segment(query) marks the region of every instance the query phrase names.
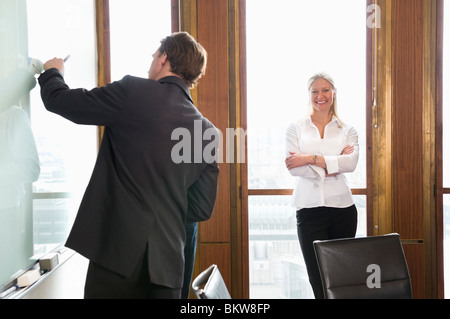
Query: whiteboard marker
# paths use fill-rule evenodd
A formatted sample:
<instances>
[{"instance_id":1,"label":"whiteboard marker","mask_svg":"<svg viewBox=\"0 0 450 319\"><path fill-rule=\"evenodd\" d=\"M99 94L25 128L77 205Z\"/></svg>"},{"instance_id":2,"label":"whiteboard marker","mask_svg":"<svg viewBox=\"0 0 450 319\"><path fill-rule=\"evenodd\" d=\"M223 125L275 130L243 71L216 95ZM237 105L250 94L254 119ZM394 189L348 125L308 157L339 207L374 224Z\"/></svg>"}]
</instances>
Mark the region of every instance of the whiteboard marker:
<instances>
[{"instance_id":1,"label":"whiteboard marker","mask_svg":"<svg viewBox=\"0 0 450 319\"><path fill-rule=\"evenodd\" d=\"M66 56L64 60L64 63L68 61L67 60L72 56L70 54Z\"/></svg>"},{"instance_id":2,"label":"whiteboard marker","mask_svg":"<svg viewBox=\"0 0 450 319\"><path fill-rule=\"evenodd\" d=\"M18 285L16 285L8 289L2 293L0 295L0 299L4 298L10 294L15 291L19 288Z\"/></svg>"}]
</instances>

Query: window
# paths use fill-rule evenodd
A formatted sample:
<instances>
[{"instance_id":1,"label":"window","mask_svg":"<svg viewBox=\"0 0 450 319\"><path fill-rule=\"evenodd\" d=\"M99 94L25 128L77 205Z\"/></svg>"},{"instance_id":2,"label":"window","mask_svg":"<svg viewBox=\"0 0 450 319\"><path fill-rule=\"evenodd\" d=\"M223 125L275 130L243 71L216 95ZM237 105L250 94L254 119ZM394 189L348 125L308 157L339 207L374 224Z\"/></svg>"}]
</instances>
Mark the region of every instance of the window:
<instances>
[{"instance_id":1,"label":"window","mask_svg":"<svg viewBox=\"0 0 450 319\"><path fill-rule=\"evenodd\" d=\"M41 174L39 180L33 186L34 197L33 204L33 212L35 253L45 253L64 242L70 230L82 196L87 185L95 162L97 151L97 128L79 126L46 111L43 106L38 88L31 92L31 120L41 161ZM63 58L70 54L71 58L65 64L65 81L72 88L82 87L90 89L96 86L95 15L93 1L53 0L27 1L28 15L29 56L38 58L45 61L55 56ZM53 12L65 13L56 16ZM51 37L45 35L51 33Z\"/></svg>"},{"instance_id":2,"label":"window","mask_svg":"<svg viewBox=\"0 0 450 319\"><path fill-rule=\"evenodd\" d=\"M0 208L1 241L0 252L0 288L18 276L35 263L38 258L63 244L67 237L78 208L80 200L92 171L97 151L97 128L78 126L60 117L46 111L40 97L39 84L32 91L26 90L14 104L17 108L15 113L21 113L21 124L16 120L10 119L8 133L10 137L13 133L23 140L11 142L17 145L27 145L16 149L16 158L12 158L15 163L24 163L18 170L30 172L25 180L15 181L15 185L0 189L3 197L6 193L2 190L9 189L9 198L2 198L2 203L11 202L8 208ZM70 53L71 57L66 64L65 78L69 86L89 88L96 86L96 62L94 1L52 0L31 1L17 0L13 1L2 1L0 7L0 61L1 65L0 72L2 81L15 70L22 70L28 67L28 57L36 58L44 62L56 56L64 58ZM3 139L0 143L0 163L4 164L6 148ZM36 151L36 157L29 156ZM1 124L1 130L6 127ZM6 180L0 177L1 182Z\"/></svg>"},{"instance_id":3,"label":"window","mask_svg":"<svg viewBox=\"0 0 450 319\"><path fill-rule=\"evenodd\" d=\"M450 297L450 269L450 188L450 130L449 126L450 120L450 96L449 92L450 88L450 25L450 5L444 0L444 31L443 76L443 157L443 175L444 197L443 207L444 225L444 271L445 285L444 289L446 298Z\"/></svg>"},{"instance_id":4,"label":"window","mask_svg":"<svg viewBox=\"0 0 450 319\"><path fill-rule=\"evenodd\" d=\"M308 102L307 81L314 73L323 72L330 74L337 84L340 117L358 130L361 151L358 169L347 177L353 189L366 190L366 17L366 2L358 0L346 1L321 0L315 1L281 0L276 2L268 0L248 0L247 5L247 108L249 219L249 252L250 298L313 298L312 291L309 284L297 236L295 208L290 205L291 199L290 194L295 182L284 167L285 143L285 132L288 125L306 114ZM354 195L359 214L358 236L366 235L366 195Z\"/></svg>"},{"instance_id":5,"label":"window","mask_svg":"<svg viewBox=\"0 0 450 319\"><path fill-rule=\"evenodd\" d=\"M152 59L152 55L160 45L160 40L171 34L171 8L170 1L164 0L131 0L127 1L119 0L110 0L110 19L111 41L111 76L112 80L119 80L126 75L132 75L147 78L147 72L150 67Z\"/></svg>"}]
</instances>

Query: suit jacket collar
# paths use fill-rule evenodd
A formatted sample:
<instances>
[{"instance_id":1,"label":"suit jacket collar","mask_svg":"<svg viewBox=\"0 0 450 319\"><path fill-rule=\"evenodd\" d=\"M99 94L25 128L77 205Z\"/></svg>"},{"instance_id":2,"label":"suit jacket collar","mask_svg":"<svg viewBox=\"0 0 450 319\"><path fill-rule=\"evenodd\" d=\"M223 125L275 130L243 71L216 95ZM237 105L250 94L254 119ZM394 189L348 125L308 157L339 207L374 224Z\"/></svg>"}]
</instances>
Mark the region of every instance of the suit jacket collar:
<instances>
[{"instance_id":1,"label":"suit jacket collar","mask_svg":"<svg viewBox=\"0 0 450 319\"><path fill-rule=\"evenodd\" d=\"M189 98L192 103L193 103L193 101L188 87L184 80L176 76L168 76L158 80L158 82L163 83L171 83L176 85L180 87L185 93Z\"/></svg>"}]
</instances>

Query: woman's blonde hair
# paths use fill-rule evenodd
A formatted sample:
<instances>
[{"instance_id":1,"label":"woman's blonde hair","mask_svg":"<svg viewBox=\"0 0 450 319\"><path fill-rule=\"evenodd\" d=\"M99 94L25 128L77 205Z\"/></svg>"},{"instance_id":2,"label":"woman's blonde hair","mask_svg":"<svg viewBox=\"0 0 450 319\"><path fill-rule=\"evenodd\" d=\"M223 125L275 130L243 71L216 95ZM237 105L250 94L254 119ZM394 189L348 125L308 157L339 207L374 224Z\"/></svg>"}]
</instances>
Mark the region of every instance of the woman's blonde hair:
<instances>
[{"instance_id":1,"label":"woman's blonde hair","mask_svg":"<svg viewBox=\"0 0 450 319\"><path fill-rule=\"evenodd\" d=\"M333 78L329 75L325 73L318 73L314 75L308 80L308 92L311 93L311 88L314 83L319 79L323 79L327 81L331 84L332 88L333 91L336 92L336 87ZM339 121L341 121L338 115L337 108L337 97L334 97L334 100L332 106L331 104L330 113L331 115L337 117ZM309 102L312 109L311 101L312 100L309 101Z\"/></svg>"}]
</instances>

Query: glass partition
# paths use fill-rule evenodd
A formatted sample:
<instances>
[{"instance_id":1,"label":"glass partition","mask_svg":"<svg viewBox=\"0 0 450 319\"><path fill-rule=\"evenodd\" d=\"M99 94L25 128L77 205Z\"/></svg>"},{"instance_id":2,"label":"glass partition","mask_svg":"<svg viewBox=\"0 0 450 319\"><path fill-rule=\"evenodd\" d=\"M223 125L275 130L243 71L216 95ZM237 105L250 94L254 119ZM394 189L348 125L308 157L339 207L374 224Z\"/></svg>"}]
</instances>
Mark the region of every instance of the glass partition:
<instances>
[{"instance_id":1,"label":"glass partition","mask_svg":"<svg viewBox=\"0 0 450 319\"><path fill-rule=\"evenodd\" d=\"M26 1L0 1L0 8L0 237L0 287L14 277L19 270L29 267L32 262L30 258L33 254L32 221L32 205L31 184L38 179L40 170L35 140L30 124L29 113L29 100L28 93L36 84L32 70L28 69L27 57L28 52L26 16Z\"/></svg>"},{"instance_id":2,"label":"glass partition","mask_svg":"<svg viewBox=\"0 0 450 319\"><path fill-rule=\"evenodd\" d=\"M96 50L94 1L58 0L1 0L0 5L0 78L1 82L0 139L0 290L29 268L41 256L64 244L77 211L80 200L92 171L97 151L97 128L79 126L46 111L42 102L33 65L38 65L38 60L44 62L54 57L71 56L66 65L65 78L70 87L93 88L96 84ZM4 87L9 94L3 94Z\"/></svg>"}]
</instances>

